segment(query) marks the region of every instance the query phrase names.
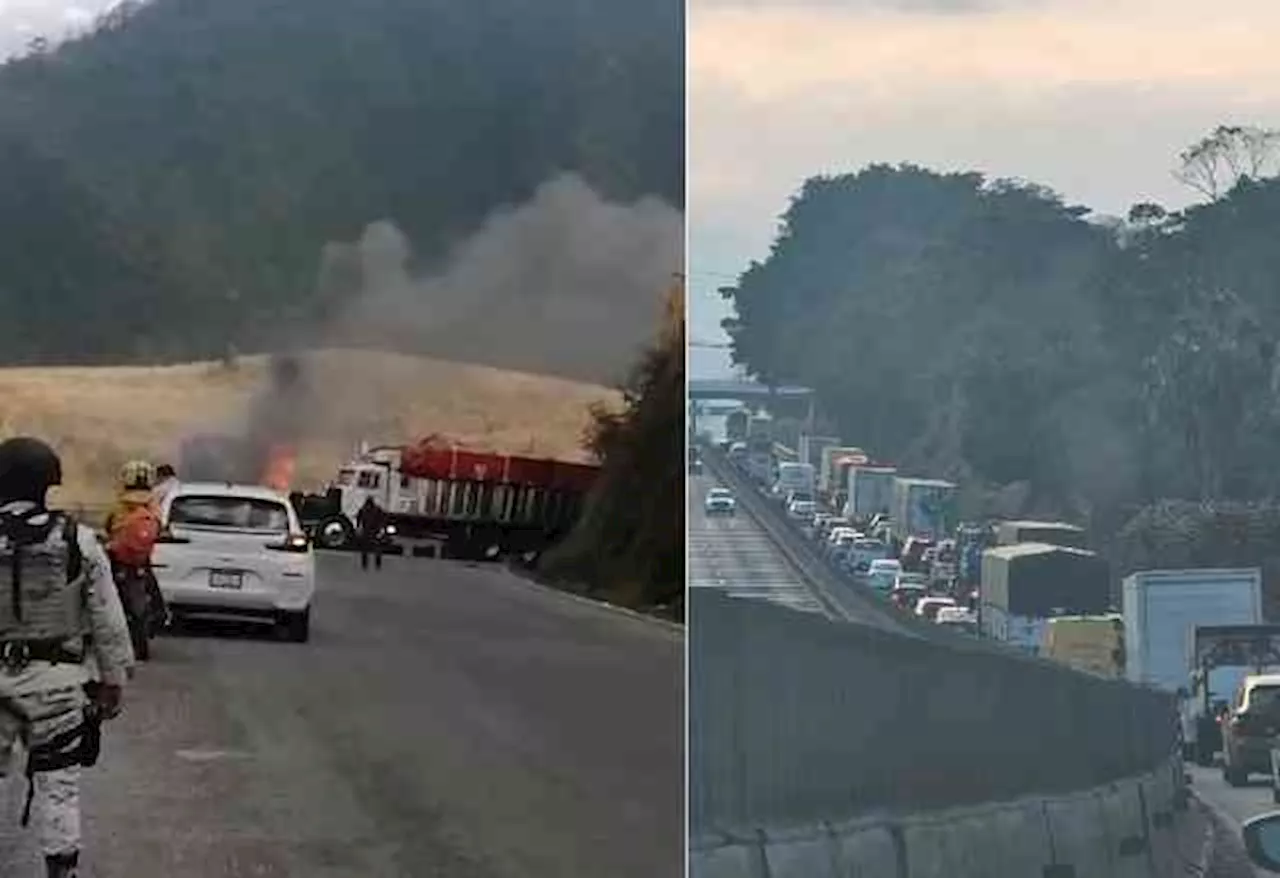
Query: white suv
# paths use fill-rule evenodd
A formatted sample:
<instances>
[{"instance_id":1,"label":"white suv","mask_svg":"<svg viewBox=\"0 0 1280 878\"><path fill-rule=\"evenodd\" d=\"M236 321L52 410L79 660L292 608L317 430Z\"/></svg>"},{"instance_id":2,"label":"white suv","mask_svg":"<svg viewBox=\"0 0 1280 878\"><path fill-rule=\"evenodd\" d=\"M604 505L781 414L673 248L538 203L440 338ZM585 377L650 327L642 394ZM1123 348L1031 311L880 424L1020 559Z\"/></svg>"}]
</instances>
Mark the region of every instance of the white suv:
<instances>
[{"instance_id":1,"label":"white suv","mask_svg":"<svg viewBox=\"0 0 1280 878\"><path fill-rule=\"evenodd\" d=\"M210 483L182 483L167 496L160 510L165 529L153 553L153 563L158 583L174 619L198 616L255 619L279 624L292 641L305 642L309 639L310 610L315 590L315 558L298 516L286 496L263 487Z\"/></svg>"}]
</instances>

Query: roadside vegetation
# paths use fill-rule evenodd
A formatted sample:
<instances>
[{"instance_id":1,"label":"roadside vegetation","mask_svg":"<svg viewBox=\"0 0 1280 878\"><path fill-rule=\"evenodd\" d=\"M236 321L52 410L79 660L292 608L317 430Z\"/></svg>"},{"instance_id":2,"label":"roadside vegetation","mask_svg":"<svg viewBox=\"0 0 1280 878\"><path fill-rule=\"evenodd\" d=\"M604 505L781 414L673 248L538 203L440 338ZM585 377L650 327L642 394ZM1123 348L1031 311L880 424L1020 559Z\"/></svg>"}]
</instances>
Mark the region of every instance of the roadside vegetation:
<instances>
[{"instance_id":1,"label":"roadside vegetation","mask_svg":"<svg viewBox=\"0 0 1280 878\"><path fill-rule=\"evenodd\" d=\"M625 390L622 408L596 407L587 443L602 462L602 476L589 498L581 522L564 542L544 557L539 571L572 589L622 605L684 621L685 551L685 333L683 289L675 288L667 296L663 329L657 341L643 356Z\"/></svg>"},{"instance_id":2,"label":"roadside vegetation","mask_svg":"<svg viewBox=\"0 0 1280 878\"><path fill-rule=\"evenodd\" d=\"M840 435L912 473L951 478L963 483L968 515L1063 517L1085 524L1099 536L1124 532L1133 546L1121 556L1146 564L1156 559L1134 547L1145 541L1184 541L1182 553L1203 563L1260 561L1258 553L1206 549L1226 542L1194 535L1236 528L1211 523L1237 504L1271 509L1280 487L1274 452L1280 444L1280 255L1273 238L1280 219L1280 132L1223 125L1169 163L1198 201L1181 211L1150 203L1134 204L1125 217L1104 217L1030 181L988 179L977 173L941 173L913 165L875 165L851 174L809 179L790 203L770 253L721 292L736 305L737 319L728 322L735 360L761 379L816 387L827 420ZM1228 513L1240 527L1257 531L1248 515Z\"/></svg>"}]
</instances>

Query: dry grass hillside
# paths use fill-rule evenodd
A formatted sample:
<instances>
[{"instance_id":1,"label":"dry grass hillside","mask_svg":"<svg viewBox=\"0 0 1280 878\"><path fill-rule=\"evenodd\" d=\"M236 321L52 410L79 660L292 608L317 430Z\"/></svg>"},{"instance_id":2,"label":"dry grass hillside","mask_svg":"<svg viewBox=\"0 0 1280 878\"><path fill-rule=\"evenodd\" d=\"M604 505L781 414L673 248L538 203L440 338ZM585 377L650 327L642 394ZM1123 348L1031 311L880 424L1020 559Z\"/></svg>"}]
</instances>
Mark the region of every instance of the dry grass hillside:
<instances>
[{"instance_id":1,"label":"dry grass hillside","mask_svg":"<svg viewBox=\"0 0 1280 878\"><path fill-rule=\"evenodd\" d=\"M304 355L306 379L321 402L308 414L305 440L299 450L298 484L307 488L324 482L359 440L400 443L434 432L486 450L584 459L583 439L592 403L619 401L619 394L599 386L477 366L370 352L326 351ZM172 460L180 437L199 430L237 430L268 377L268 358L244 357L231 369L218 362L161 367L57 368L0 368L0 435L30 434L47 438L62 452L66 470L65 484L57 498L60 503L95 505L108 499L119 464L134 456Z\"/></svg>"}]
</instances>

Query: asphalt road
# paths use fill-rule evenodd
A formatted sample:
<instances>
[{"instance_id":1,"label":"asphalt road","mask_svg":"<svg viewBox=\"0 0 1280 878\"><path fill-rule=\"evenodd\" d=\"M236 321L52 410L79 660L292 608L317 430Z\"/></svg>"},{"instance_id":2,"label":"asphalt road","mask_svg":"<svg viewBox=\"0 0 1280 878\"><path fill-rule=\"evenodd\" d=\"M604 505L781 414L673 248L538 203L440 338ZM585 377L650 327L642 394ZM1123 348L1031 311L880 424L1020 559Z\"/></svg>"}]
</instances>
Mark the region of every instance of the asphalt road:
<instances>
[{"instance_id":1,"label":"asphalt road","mask_svg":"<svg viewBox=\"0 0 1280 878\"><path fill-rule=\"evenodd\" d=\"M127 695L126 713L106 731L102 761L90 773L86 794L89 875L99 878L208 878L302 876L309 878L566 878L570 876L678 876L684 869L683 635L665 626L604 609L526 583L505 572L421 559L390 558L382 572L362 575L351 556L322 557L312 642L299 646L226 625L160 641ZM39 876L28 848L5 834L11 864L0 876ZM16 823L17 790L10 787L8 827Z\"/></svg>"},{"instance_id":2,"label":"asphalt road","mask_svg":"<svg viewBox=\"0 0 1280 878\"><path fill-rule=\"evenodd\" d=\"M736 596L764 600L796 610L823 614L823 607L804 580L756 523L740 509L734 517L722 515L707 516L704 511L705 494L717 484L710 476L690 476L688 482L688 588L716 588Z\"/></svg>"},{"instance_id":3,"label":"asphalt road","mask_svg":"<svg viewBox=\"0 0 1280 878\"><path fill-rule=\"evenodd\" d=\"M1235 788L1225 784L1219 767L1207 768L1189 765L1193 788L1200 799L1208 806L1218 822L1215 857L1218 875L1214 878L1246 878L1272 876L1269 872L1254 869L1248 862L1239 839L1241 825L1250 818L1280 809L1272 800L1271 788L1265 775L1252 775L1247 786Z\"/></svg>"}]
</instances>

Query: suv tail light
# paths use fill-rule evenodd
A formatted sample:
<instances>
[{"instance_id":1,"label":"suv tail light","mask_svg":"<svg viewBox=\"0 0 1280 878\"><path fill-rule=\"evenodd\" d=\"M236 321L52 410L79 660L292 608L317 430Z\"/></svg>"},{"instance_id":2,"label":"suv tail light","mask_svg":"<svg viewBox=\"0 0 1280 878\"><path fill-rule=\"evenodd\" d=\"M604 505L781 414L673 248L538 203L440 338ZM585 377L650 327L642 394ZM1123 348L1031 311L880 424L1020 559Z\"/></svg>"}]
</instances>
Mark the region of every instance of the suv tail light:
<instances>
[{"instance_id":1,"label":"suv tail light","mask_svg":"<svg viewBox=\"0 0 1280 878\"><path fill-rule=\"evenodd\" d=\"M282 542L269 544L266 547L271 550L302 554L307 554L310 550L310 542L305 534L289 534Z\"/></svg>"},{"instance_id":2,"label":"suv tail light","mask_svg":"<svg viewBox=\"0 0 1280 878\"><path fill-rule=\"evenodd\" d=\"M1271 733L1274 724L1265 717L1248 713L1243 713L1233 716L1230 722L1232 730L1237 734L1248 735L1262 735Z\"/></svg>"}]
</instances>

